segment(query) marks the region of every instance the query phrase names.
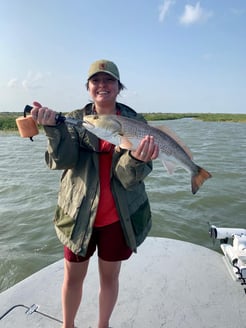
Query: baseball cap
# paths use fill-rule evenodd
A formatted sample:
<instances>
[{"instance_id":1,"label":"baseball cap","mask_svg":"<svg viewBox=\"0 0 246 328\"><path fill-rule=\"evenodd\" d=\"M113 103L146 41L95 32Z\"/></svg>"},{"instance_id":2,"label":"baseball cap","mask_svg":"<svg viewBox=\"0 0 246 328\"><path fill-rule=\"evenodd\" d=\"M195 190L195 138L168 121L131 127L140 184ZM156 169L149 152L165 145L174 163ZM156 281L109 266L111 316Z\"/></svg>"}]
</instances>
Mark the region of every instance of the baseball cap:
<instances>
[{"instance_id":1,"label":"baseball cap","mask_svg":"<svg viewBox=\"0 0 246 328\"><path fill-rule=\"evenodd\" d=\"M89 69L88 76L88 80L94 75L98 73L102 72L106 73L110 75L119 81L120 81L120 78L119 71L116 65L111 61L102 59L103 60L99 60L92 63Z\"/></svg>"}]
</instances>

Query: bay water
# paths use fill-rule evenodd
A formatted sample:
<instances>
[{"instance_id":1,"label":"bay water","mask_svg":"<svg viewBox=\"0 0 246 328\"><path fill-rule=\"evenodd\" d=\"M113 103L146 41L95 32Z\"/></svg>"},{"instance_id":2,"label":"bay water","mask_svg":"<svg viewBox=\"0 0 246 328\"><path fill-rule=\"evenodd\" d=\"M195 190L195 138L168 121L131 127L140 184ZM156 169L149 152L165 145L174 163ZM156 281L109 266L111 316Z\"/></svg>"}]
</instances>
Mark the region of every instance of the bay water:
<instances>
[{"instance_id":1,"label":"bay water","mask_svg":"<svg viewBox=\"0 0 246 328\"><path fill-rule=\"evenodd\" d=\"M231 227L246 228L246 124L225 122L204 122L192 119L182 119L150 123L154 125L166 125L173 129L192 151L195 163L203 167L213 175L212 179L207 180L195 196L191 194L190 175L182 168L178 168L173 175L169 175L158 158L154 163L154 169L146 181L146 187L152 208L153 226L150 235L154 236L178 239L201 245L219 251L219 242L213 243L208 232L209 228L208 222L219 227ZM44 160L44 154L47 142L45 135L41 133L35 137L33 143L28 139L23 139L16 133L0 133L0 292L6 289L38 270L63 257L63 249L55 234L52 220L56 204L61 172L48 170Z\"/></svg>"}]
</instances>

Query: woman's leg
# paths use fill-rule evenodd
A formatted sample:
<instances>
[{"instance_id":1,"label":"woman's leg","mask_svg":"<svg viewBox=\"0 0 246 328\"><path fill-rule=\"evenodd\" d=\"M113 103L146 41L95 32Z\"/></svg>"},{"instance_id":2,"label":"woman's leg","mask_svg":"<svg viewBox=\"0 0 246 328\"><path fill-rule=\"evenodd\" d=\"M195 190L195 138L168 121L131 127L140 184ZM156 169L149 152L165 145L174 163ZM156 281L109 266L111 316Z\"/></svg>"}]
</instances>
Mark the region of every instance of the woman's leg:
<instances>
[{"instance_id":1,"label":"woman's leg","mask_svg":"<svg viewBox=\"0 0 246 328\"><path fill-rule=\"evenodd\" d=\"M81 262L75 263L77 262L70 262L65 259L64 268L64 278L62 290L62 297L63 319L63 328L74 328L74 320L81 301L82 296L82 292L83 282L87 272L89 261Z\"/></svg>"},{"instance_id":2,"label":"woman's leg","mask_svg":"<svg viewBox=\"0 0 246 328\"><path fill-rule=\"evenodd\" d=\"M109 328L109 320L117 300L118 295L119 283L119 276L121 265L121 261L111 262L103 260L99 258L99 269L100 281L99 304L99 319L98 328Z\"/></svg>"}]
</instances>

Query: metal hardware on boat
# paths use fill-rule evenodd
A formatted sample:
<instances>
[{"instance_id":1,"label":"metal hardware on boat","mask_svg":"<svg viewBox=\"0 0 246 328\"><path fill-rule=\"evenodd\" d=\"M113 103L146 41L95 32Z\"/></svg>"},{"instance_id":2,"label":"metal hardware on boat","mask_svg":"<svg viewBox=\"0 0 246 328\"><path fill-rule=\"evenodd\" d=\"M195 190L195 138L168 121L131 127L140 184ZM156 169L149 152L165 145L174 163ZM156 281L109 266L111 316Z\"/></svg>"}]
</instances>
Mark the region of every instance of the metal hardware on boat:
<instances>
[{"instance_id":1,"label":"metal hardware on boat","mask_svg":"<svg viewBox=\"0 0 246 328\"><path fill-rule=\"evenodd\" d=\"M38 310L39 306L37 304L33 304L29 307L23 304L17 304L8 309L1 317L0 315L0 320L2 320L11 312L15 309L19 307L22 307L26 309L25 314L27 315L31 315L34 313L36 313L54 321L61 323L63 323L62 320L55 318L55 317L43 312L39 311Z\"/></svg>"},{"instance_id":2,"label":"metal hardware on boat","mask_svg":"<svg viewBox=\"0 0 246 328\"><path fill-rule=\"evenodd\" d=\"M29 307L27 306L22 304L19 304L15 305L8 309L4 314L0 316L0 320L1 320L5 317L8 315L6 314L8 314L18 307L23 307L27 309L28 311Z\"/></svg>"},{"instance_id":3,"label":"metal hardware on boat","mask_svg":"<svg viewBox=\"0 0 246 328\"><path fill-rule=\"evenodd\" d=\"M236 228L219 228L214 225L210 225L209 232L211 237L215 239L220 239L233 238L234 235L242 236L245 235L246 237L246 229Z\"/></svg>"},{"instance_id":4,"label":"metal hardware on boat","mask_svg":"<svg viewBox=\"0 0 246 328\"><path fill-rule=\"evenodd\" d=\"M226 264L234 279L240 281L242 285L246 285L246 229L236 228L219 228L214 225L210 225L209 232L210 235L213 240L220 239L220 245L221 249L225 256L224 258L226 262ZM244 290L246 294L246 289L244 289ZM229 240L231 243L230 245Z\"/></svg>"},{"instance_id":5,"label":"metal hardware on boat","mask_svg":"<svg viewBox=\"0 0 246 328\"><path fill-rule=\"evenodd\" d=\"M27 309L25 313L28 315L30 315L37 311L39 307L37 304L34 304L32 305Z\"/></svg>"}]
</instances>

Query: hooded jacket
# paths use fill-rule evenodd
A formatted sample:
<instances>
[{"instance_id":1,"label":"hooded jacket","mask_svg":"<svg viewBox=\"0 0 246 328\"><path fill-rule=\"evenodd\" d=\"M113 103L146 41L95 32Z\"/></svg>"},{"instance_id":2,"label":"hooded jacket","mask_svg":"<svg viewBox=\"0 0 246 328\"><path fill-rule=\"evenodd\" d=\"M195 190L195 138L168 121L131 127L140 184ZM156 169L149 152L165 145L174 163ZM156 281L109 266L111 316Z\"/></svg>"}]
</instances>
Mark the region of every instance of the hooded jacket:
<instances>
[{"instance_id":1,"label":"hooded jacket","mask_svg":"<svg viewBox=\"0 0 246 328\"><path fill-rule=\"evenodd\" d=\"M76 254L85 256L92 232L100 195L99 168L98 160L99 144L99 139L84 128L68 125L63 123L53 127L45 126L44 129L48 139L48 146L45 155L45 159L49 168L55 170L64 170L61 179L57 207L55 213L54 220L56 232L59 240ZM149 202L145 189L144 180L152 169L152 162L145 163L133 158L128 150L119 149L116 147L113 154L111 172L111 188L127 245L136 252L137 247L143 242L151 228L151 214ZM129 107L123 104L117 103L117 108L120 115L143 121L145 119ZM93 113L93 104L88 104L82 109L73 111L67 116L82 120L84 115L88 115Z\"/></svg>"}]
</instances>

